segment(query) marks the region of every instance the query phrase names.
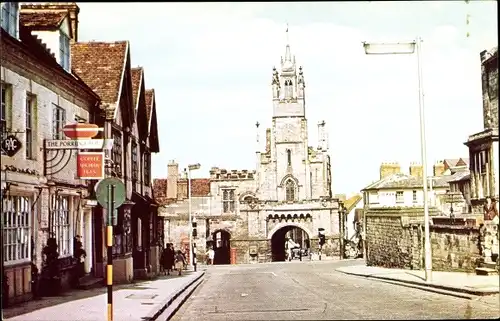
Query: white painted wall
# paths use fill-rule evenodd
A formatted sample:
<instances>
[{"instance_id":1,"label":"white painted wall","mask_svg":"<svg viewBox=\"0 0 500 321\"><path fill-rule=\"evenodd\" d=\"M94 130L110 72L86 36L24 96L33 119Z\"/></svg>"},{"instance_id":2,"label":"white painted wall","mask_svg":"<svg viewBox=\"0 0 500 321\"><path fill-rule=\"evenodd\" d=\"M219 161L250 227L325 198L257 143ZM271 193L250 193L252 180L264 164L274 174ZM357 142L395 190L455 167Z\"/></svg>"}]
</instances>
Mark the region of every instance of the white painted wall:
<instances>
[{"instance_id":1,"label":"white painted wall","mask_svg":"<svg viewBox=\"0 0 500 321\"><path fill-rule=\"evenodd\" d=\"M422 207L424 203L423 200L423 189L385 189L375 192L371 190L368 194L368 200L364 200L365 206L369 208L406 207ZM432 192L428 189L429 200L431 205L439 205L436 196L437 195L446 193L447 188L433 188ZM396 202L396 192L401 191L403 192L403 198L401 202ZM413 191L416 191L416 201L413 200Z\"/></svg>"},{"instance_id":2,"label":"white painted wall","mask_svg":"<svg viewBox=\"0 0 500 321\"><path fill-rule=\"evenodd\" d=\"M37 36L47 47L54 56L57 62L61 65L60 48L60 32L62 32L69 37L70 31L70 23L68 18L64 18L66 19L63 21L59 30L51 31L32 31L32 35ZM71 55L70 57L70 69L71 67Z\"/></svg>"},{"instance_id":3,"label":"white painted wall","mask_svg":"<svg viewBox=\"0 0 500 321\"><path fill-rule=\"evenodd\" d=\"M354 225L354 221L355 213L356 209L363 209L364 205L364 202L363 197L356 205L347 215L347 220L346 224L347 232L347 238L350 239L355 233Z\"/></svg>"}]
</instances>

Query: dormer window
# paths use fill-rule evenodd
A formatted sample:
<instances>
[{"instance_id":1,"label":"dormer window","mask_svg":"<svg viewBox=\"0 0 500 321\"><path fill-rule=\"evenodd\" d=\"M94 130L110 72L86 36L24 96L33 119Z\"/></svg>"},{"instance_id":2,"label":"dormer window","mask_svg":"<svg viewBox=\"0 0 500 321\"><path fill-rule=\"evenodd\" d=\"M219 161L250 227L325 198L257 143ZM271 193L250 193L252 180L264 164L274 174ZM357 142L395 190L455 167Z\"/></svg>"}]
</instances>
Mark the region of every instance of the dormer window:
<instances>
[{"instance_id":1,"label":"dormer window","mask_svg":"<svg viewBox=\"0 0 500 321\"><path fill-rule=\"evenodd\" d=\"M70 72L70 39L65 33L61 32L60 33L60 64L66 71Z\"/></svg>"},{"instance_id":2,"label":"dormer window","mask_svg":"<svg viewBox=\"0 0 500 321\"><path fill-rule=\"evenodd\" d=\"M1 16L1 27L6 31L13 37L18 38L18 31L19 3L13 2L5 2L1 4L2 9Z\"/></svg>"}]
</instances>

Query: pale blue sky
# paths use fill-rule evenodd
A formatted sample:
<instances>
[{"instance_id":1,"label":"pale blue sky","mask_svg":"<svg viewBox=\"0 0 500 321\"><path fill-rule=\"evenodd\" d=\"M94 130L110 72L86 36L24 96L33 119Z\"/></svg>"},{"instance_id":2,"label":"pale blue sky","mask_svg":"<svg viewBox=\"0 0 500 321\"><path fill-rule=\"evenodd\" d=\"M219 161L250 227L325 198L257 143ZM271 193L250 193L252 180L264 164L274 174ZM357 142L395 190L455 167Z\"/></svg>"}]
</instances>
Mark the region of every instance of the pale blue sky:
<instances>
[{"instance_id":1,"label":"pale blue sky","mask_svg":"<svg viewBox=\"0 0 500 321\"><path fill-rule=\"evenodd\" d=\"M166 177L168 160L175 159L183 169L189 163L201 163L202 169L194 176L205 177L212 166L230 169L255 169L256 136L255 121L262 123L261 139L272 118L271 82L272 68L279 65L280 56L284 54L286 21L289 23L291 49L299 64L303 66L306 83L306 112L309 124L310 146L317 146L317 122L324 119L328 126L334 193L355 193L378 178L379 164L384 161L399 161L405 170L411 161L420 161L416 56L365 56L361 41L393 41L412 40L418 33L423 39L423 62L429 171L436 159L465 157L469 154L463 143L469 135L482 130L482 107L479 52L497 45L497 3L493 1L392 2L359 2L257 3L80 3L80 40L127 40L131 41L132 65L145 67L146 88L154 88L156 93L161 152L153 158L153 178ZM466 14L471 14L469 29L470 37L466 37Z\"/></svg>"}]
</instances>

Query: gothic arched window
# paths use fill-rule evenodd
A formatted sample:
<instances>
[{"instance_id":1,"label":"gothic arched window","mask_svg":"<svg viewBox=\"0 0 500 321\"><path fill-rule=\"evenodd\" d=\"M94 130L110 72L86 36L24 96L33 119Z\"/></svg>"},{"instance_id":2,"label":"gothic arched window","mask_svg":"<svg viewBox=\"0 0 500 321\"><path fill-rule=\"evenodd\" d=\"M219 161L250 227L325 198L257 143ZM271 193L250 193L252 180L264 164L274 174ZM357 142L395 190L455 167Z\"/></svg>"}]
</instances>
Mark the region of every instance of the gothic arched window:
<instances>
[{"instance_id":1,"label":"gothic arched window","mask_svg":"<svg viewBox=\"0 0 500 321\"><path fill-rule=\"evenodd\" d=\"M294 201L295 199L295 184L293 180L290 179L286 182L285 186L286 192L286 201Z\"/></svg>"},{"instance_id":2,"label":"gothic arched window","mask_svg":"<svg viewBox=\"0 0 500 321\"><path fill-rule=\"evenodd\" d=\"M289 149L287 149L287 166L291 166L291 150Z\"/></svg>"},{"instance_id":3,"label":"gothic arched window","mask_svg":"<svg viewBox=\"0 0 500 321\"><path fill-rule=\"evenodd\" d=\"M285 88L285 97L291 97L293 92L292 85L292 81L290 80L285 80L285 84L284 82Z\"/></svg>"}]
</instances>

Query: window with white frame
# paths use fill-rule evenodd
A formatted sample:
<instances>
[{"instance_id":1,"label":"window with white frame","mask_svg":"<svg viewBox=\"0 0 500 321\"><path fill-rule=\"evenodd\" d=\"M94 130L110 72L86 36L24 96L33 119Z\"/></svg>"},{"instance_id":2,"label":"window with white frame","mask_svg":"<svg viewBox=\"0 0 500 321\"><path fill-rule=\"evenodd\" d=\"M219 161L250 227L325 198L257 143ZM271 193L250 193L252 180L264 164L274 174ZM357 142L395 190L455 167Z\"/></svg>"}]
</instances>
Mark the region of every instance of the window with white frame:
<instances>
[{"instance_id":1,"label":"window with white frame","mask_svg":"<svg viewBox=\"0 0 500 321\"><path fill-rule=\"evenodd\" d=\"M70 39L66 34L61 31L59 39L60 43L60 64L66 71L70 72Z\"/></svg>"},{"instance_id":2,"label":"window with white frame","mask_svg":"<svg viewBox=\"0 0 500 321\"><path fill-rule=\"evenodd\" d=\"M224 194L222 196L223 213L233 213L235 210L235 190L233 189L223 189L222 193Z\"/></svg>"},{"instance_id":3,"label":"window with white frame","mask_svg":"<svg viewBox=\"0 0 500 321\"><path fill-rule=\"evenodd\" d=\"M34 148L33 144L35 140L34 131L35 114L36 110L36 96L31 94L27 93L26 100L26 107L25 114L26 112L25 131L25 150L27 159L34 159L33 148Z\"/></svg>"},{"instance_id":4,"label":"window with white frame","mask_svg":"<svg viewBox=\"0 0 500 321\"><path fill-rule=\"evenodd\" d=\"M53 107L53 138L56 139L63 139L64 137L63 128L66 122L66 115L65 110L61 107L54 104Z\"/></svg>"},{"instance_id":5,"label":"window with white frame","mask_svg":"<svg viewBox=\"0 0 500 321\"><path fill-rule=\"evenodd\" d=\"M62 257L71 255L72 246L71 245L71 229L70 225L71 217L71 196L56 195L53 199L54 203L53 216L53 227L54 237L56 240L58 247L60 256Z\"/></svg>"},{"instance_id":6,"label":"window with white frame","mask_svg":"<svg viewBox=\"0 0 500 321\"><path fill-rule=\"evenodd\" d=\"M417 192L418 191L414 190L413 189L412 194L413 203L417 203Z\"/></svg>"},{"instance_id":7,"label":"window with white frame","mask_svg":"<svg viewBox=\"0 0 500 321\"><path fill-rule=\"evenodd\" d=\"M15 2L4 2L0 5L2 6L1 19L1 27L6 31L13 37L18 38L18 31L19 3Z\"/></svg>"},{"instance_id":8,"label":"window with white frame","mask_svg":"<svg viewBox=\"0 0 500 321\"><path fill-rule=\"evenodd\" d=\"M404 203L404 192L402 191L396 191L396 203Z\"/></svg>"},{"instance_id":9,"label":"window with white frame","mask_svg":"<svg viewBox=\"0 0 500 321\"><path fill-rule=\"evenodd\" d=\"M31 210L31 200L29 197L21 196L4 196L2 207L3 222L3 247L4 263L13 264L30 260L31 249L31 230L30 226Z\"/></svg>"},{"instance_id":10,"label":"window with white frame","mask_svg":"<svg viewBox=\"0 0 500 321\"><path fill-rule=\"evenodd\" d=\"M368 197L369 199L369 204L378 204L379 202L379 200L378 193L374 192L376 193L369 193Z\"/></svg>"}]
</instances>

